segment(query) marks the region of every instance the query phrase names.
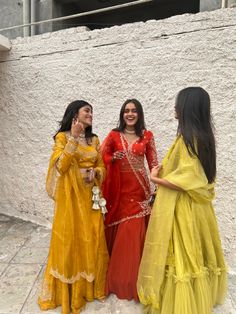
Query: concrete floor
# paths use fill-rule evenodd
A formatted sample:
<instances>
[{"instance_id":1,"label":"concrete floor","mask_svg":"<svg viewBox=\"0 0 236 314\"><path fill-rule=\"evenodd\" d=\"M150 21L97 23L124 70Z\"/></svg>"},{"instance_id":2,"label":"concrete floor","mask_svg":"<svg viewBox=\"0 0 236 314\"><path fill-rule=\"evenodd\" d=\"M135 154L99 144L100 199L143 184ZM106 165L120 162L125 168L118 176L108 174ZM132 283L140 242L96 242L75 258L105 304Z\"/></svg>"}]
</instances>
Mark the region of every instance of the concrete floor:
<instances>
[{"instance_id":1,"label":"concrete floor","mask_svg":"<svg viewBox=\"0 0 236 314\"><path fill-rule=\"evenodd\" d=\"M0 214L0 314L19 314L62 313L60 308L45 312L41 312L37 304L37 298L39 287L44 269L47 256L50 238L50 230L37 225L14 218L5 216ZM117 299L114 295L110 295L104 304L96 301L87 304L85 310L81 313L88 314L93 314L97 313L102 314L142 314L142 306L132 301L126 301ZM235 314L236 311L232 309L231 301L228 297L226 304L222 307L217 308L214 313L217 314Z\"/></svg>"}]
</instances>

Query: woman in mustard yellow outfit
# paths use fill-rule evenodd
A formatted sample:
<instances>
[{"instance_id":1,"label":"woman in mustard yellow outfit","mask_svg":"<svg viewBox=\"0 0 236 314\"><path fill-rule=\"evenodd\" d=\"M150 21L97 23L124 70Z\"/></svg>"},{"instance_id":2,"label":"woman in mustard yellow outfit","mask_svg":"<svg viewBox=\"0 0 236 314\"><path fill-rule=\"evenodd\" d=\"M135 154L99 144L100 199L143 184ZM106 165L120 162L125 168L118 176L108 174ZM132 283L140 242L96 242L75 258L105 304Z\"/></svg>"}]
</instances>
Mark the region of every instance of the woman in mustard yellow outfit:
<instances>
[{"instance_id":1,"label":"woman in mustard yellow outfit","mask_svg":"<svg viewBox=\"0 0 236 314\"><path fill-rule=\"evenodd\" d=\"M216 163L215 142L211 124L210 107L210 99L208 93L200 87L191 87L180 91L177 97L175 109L179 124L177 137L163 161L161 168L155 168L151 174L151 180L159 186L148 227L138 280L138 291L140 302L144 304L145 313L156 314L211 314L213 306L222 303L225 296L227 284L227 273L212 202L214 198L214 186L216 171Z\"/></svg>"},{"instance_id":2,"label":"woman in mustard yellow outfit","mask_svg":"<svg viewBox=\"0 0 236 314\"><path fill-rule=\"evenodd\" d=\"M105 281L108 262L108 254L104 232L103 217L101 211L92 209L92 189L95 184L99 187L104 177L105 171L100 152L98 137L92 133L92 107L85 101L80 100L70 103L66 110L59 129L54 138L55 143L49 166L46 184L47 192L55 201L55 211L50 248L47 265L38 302L42 310L47 310L62 305L62 314L69 314L72 310L73 314L79 313L87 301L104 298Z\"/></svg>"}]
</instances>

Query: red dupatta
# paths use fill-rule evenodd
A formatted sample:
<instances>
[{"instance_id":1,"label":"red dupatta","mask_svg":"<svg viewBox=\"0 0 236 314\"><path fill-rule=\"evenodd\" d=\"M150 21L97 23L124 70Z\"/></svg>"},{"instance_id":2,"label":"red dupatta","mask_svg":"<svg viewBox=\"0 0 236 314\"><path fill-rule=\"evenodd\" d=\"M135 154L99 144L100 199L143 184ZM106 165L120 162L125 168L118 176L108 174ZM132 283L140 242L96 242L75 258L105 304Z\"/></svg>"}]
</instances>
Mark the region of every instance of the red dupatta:
<instances>
[{"instance_id":1,"label":"red dupatta","mask_svg":"<svg viewBox=\"0 0 236 314\"><path fill-rule=\"evenodd\" d=\"M108 212L106 215L105 224L110 224L108 223L112 221L113 213L117 211L119 205L120 191L120 169L119 160L114 163L112 161L113 152L115 151L114 143L115 142L110 132L102 144L101 149L103 160L106 167L106 177L103 183L102 188L103 195L107 202L107 206Z\"/></svg>"},{"instance_id":2,"label":"red dupatta","mask_svg":"<svg viewBox=\"0 0 236 314\"><path fill-rule=\"evenodd\" d=\"M148 204L148 200L150 195L150 187L149 182L144 164L144 154L146 156L150 169L157 164L157 156L152 132L144 130L144 136L131 145L129 145L123 134L112 130L102 144L102 156L107 169L107 175L103 185L103 194L107 201L107 205L108 213L106 214L105 223L108 226L116 224L128 219L141 217L150 214L151 209ZM121 189L126 188L121 185L121 169L124 162L130 169L130 174L127 175L132 177L133 182L136 186L139 192L143 195L141 200L137 201L135 212L133 211L125 214L120 212ZM125 159L112 162L113 153L118 150L122 150L126 152ZM142 150L138 153L132 152L132 148L137 148ZM139 170L135 170L135 164L139 161ZM132 203L127 203L127 209Z\"/></svg>"}]
</instances>

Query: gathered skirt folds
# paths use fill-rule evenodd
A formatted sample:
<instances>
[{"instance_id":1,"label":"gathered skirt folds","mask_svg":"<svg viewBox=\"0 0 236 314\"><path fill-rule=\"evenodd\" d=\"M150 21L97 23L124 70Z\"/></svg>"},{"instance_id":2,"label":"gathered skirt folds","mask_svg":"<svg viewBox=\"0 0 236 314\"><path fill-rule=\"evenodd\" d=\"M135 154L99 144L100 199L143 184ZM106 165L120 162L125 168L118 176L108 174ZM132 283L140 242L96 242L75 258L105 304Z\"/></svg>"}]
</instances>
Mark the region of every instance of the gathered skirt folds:
<instances>
[{"instance_id":1,"label":"gathered skirt folds","mask_svg":"<svg viewBox=\"0 0 236 314\"><path fill-rule=\"evenodd\" d=\"M149 216L131 219L113 226L107 227L105 230L108 249L110 256L110 260L108 268L106 284L106 295L113 293L120 299L134 300L139 301L136 284L137 284L137 277L144 244L145 237Z\"/></svg>"},{"instance_id":2,"label":"gathered skirt folds","mask_svg":"<svg viewBox=\"0 0 236 314\"><path fill-rule=\"evenodd\" d=\"M89 231L93 233L94 253L94 273L90 274L81 272L75 277L68 279L58 273L57 270L52 268L52 264L53 254L55 254L55 249L53 245L54 241L53 231L52 236L51 243L47 265L42 284L41 290L38 301L41 310L46 310L53 309L59 306L62 306L62 314L70 314L68 313L78 314L85 305L87 301L92 301L95 299L103 299L105 296L105 284L108 259L108 255L103 224L103 219L100 213L93 211L90 217L90 225L91 227ZM80 255L76 256L72 258L79 261ZM63 252L57 252L57 254L61 255L61 259L63 259ZM69 265L72 261L68 259L67 261ZM87 253L83 252L85 258L86 254Z\"/></svg>"},{"instance_id":3,"label":"gathered skirt folds","mask_svg":"<svg viewBox=\"0 0 236 314\"><path fill-rule=\"evenodd\" d=\"M185 211L182 202L176 209L172 229L172 233L166 263L164 279L162 283L158 300L156 299L155 290L155 279L153 282L153 292L149 294L149 298L145 297L142 290L139 293L140 301L144 304L146 304L144 314L212 314L214 306L222 304L224 300L227 289L227 271L221 246L217 224L213 208L211 207L198 206L195 211Z\"/></svg>"}]
</instances>

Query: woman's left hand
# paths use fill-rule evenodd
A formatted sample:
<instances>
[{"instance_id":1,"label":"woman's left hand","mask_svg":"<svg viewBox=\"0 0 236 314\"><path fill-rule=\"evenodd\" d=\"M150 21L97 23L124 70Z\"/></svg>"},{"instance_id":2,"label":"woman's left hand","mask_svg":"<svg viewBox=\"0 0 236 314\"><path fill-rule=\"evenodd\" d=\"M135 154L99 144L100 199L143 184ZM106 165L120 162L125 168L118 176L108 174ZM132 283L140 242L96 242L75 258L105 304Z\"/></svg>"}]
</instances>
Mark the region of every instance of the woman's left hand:
<instances>
[{"instance_id":1,"label":"woman's left hand","mask_svg":"<svg viewBox=\"0 0 236 314\"><path fill-rule=\"evenodd\" d=\"M92 183L94 181L95 173L93 168L88 168L86 172L85 181L87 184Z\"/></svg>"}]
</instances>

